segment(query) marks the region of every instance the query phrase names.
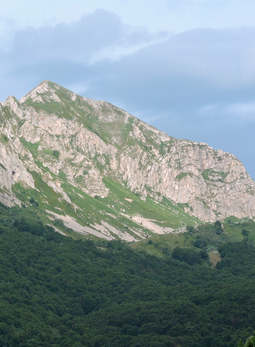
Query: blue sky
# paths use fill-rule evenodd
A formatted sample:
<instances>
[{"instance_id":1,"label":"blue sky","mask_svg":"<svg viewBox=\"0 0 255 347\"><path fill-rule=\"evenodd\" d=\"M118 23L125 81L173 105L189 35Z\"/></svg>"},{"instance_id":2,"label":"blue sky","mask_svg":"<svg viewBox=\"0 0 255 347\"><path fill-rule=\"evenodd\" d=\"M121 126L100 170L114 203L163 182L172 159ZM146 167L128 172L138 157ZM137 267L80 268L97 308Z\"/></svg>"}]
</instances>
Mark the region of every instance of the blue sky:
<instances>
[{"instance_id":1,"label":"blue sky","mask_svg":"<svg viewBox=\"0 0 255 347\"><path fill-rule=\"evenodd\" d=\"M51 80L81 95L111 102L174 137L206 142L211 146L233 153L242 161L251 177L255 178L255 33L255 2L250 0L117 0L71 1L50 0L38 1L24 0L20 2L14 0L2 5L0 17L0 100L4 101L10 94L20 98L45 79Z\"/></svg>"}]
</instances>

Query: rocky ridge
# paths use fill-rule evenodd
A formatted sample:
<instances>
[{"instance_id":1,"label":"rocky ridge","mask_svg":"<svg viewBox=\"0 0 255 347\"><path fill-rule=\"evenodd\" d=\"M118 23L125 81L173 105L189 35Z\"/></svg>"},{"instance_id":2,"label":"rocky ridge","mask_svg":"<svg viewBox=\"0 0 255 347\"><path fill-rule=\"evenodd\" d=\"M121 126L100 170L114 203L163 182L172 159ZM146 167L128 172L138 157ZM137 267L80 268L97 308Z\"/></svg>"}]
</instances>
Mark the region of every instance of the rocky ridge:
<instances>
[{"instance_id":1,"label":"rocky ridge","mask_svg":"<svg viewBox=\"0 0 255 347\"><path fill-rule=\"evenodd\" d=\"M44 81L27 95L19 100L11 96L0 105L0 201L7 205L20 204L22 200L17 192L20 188L40 191L39 186L35 184L35 172L40 179L57 194L59 200L72 205L75 210L83 208L75 203L65 187L65 183L91 197L98 199L103 203L111 195L111 190L104 181L107 179L120 184L126 191L130 191L143 201L150 199L161 205L164 211L171 210L172 206L178 206L188 215L202 221L213 221L231 216L251 218L255 216L255 183L249 176L241 162L233 155L219 150L215 150L204 143L198 143L186 140L178 140L152 127L124 111L104 101L96 101L79 96L49 81ZM125 204L132 204L126 200ZM108 200L107 206L111 206Z\"/></svg>"}]
</instances>

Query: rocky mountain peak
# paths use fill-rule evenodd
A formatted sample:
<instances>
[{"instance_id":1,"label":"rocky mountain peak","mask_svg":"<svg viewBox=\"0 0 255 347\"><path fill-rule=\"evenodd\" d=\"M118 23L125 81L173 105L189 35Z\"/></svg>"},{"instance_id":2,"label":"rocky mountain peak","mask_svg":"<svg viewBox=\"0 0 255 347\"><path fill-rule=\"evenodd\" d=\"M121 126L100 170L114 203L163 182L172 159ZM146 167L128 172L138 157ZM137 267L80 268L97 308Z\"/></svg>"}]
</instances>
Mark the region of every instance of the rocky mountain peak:
<instances>
[{"instance_id":1,"label":"rocky mountain peak","mask_svg":"<svg viewBox=\"0 0 255 347\"><path fill-rule=\"evenodd\" d=\"M51 102L51 100L55 101L56 102L61 103L61 101L56 92L61 89L61 87L54 83L46 80L41 83L35 88L25 96L23 97L19 100L21 104L25 103L28 100L39 103Z\"/></svg>"},{"instance_id":2,"label":"rocky mountain peak","mask_svg":"<svg viewBox=\"0 0 255 347\"><path fill-rule=\"evenodd\" d=\"M109 237L118 234L122 238L132 240L142 237L148 232L168 232L189 223L194 224L200 221L213 221L231 216L253 218L255 214L255 184L239 160L231 154L215 150L204 143L198 143L187 140L178 140L145 123L121 109L104 101L96 101L82 97L50 81L44 81L20 100L10 97L0 106L0 116L2 121L0 129L0 201L8 205L23 203L28 205L30 196L36 197L42 208L47 209L50 203L52 213L69 214L81 223L93 223L94 229Z\"/></svg>"}]
</instances>

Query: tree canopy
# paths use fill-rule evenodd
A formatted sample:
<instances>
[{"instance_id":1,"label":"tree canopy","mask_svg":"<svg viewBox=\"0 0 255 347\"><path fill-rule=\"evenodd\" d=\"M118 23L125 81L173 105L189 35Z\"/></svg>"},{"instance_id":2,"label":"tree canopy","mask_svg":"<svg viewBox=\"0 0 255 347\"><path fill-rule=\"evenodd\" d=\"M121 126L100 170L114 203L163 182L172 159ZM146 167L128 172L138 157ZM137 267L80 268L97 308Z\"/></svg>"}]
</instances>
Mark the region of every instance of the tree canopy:
<instances>
[{"instance_id":1,"label":"tree canopy","mask_svg":"<svg viewBox=\"0 0 255 347\"><path fill-rule=\"evenodd\" d=\"M116 347L132 346L207 347L236 347L240 338L244 341L253 333L255 318L255 248L246 242L232 243L221 245L219 250L223 260L215 268L211 268L202 253L174 250L173 255L162 259L140 251L133 250L126 244L120 241L90 241L74 240L56 233L52 227L44 225L33 209L16 207L9 209L0 205L0 347L58 346L91 347L97 346Z\"/></svg>"}]
</instances>

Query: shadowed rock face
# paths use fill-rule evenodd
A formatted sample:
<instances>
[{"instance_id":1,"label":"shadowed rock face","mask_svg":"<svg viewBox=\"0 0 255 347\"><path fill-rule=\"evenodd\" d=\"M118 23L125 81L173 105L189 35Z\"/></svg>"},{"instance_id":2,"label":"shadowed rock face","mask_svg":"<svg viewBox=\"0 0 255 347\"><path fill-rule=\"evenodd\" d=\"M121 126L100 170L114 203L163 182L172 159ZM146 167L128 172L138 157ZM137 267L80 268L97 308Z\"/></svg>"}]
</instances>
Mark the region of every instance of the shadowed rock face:
<instances>
[{"instance_id":1,"label":"shadowed rock face","mask_svg":"<svg viewBox=\"0 0 255 347\"><path fill-rule=\"evenodd\" d=\"M58 177L60 173L64 174L68 182L74 187L78 187L91 196L108 197L109 191L102 180L105 176L117 182L127 189L137 193L144 201L148 196L160 202L164 197L183 206L185 212L203 221L213 221L234 215L239 218L255 216L255 185L240 161L231 154L215 150L204 143L198 143L186 140L178 140L150 126L117 107L103 101L96 101L81 97L49 81L45 81L19 101L10 96L0 107L0 202L10 206L20 202L12 191L13 184L18 182L25 187L35 188L32 171L39 173L44 181L65 200L71 203L68 193L64 190ZM47 168L47 174L43 168Z\"/></svg>"}]
</instances>

